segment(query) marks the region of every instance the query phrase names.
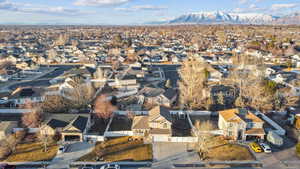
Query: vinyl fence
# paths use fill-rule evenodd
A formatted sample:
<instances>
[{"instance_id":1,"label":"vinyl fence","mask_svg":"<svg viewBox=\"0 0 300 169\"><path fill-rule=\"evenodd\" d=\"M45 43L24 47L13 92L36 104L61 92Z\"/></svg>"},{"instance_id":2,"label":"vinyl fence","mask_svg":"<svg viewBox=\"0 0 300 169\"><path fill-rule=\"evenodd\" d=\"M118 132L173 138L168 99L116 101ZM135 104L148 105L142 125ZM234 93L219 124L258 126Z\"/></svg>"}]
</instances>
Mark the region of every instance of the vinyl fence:
<instances>
[{"instance_id":1,"label":"vinyl fence","mask_svg":"<svg viewBox=\"0 0 300 169\"><path fill-rule=\"evenodd\" d=\"M197 137L172 137L164 136L156 135L154 136L153 137L153 141L156 142L175 142L179 143L177 142L188 143L192 143L197 142Z\"/></svg>"},{"instance_id":2,"label":"vinyl fence","mask_svg":"<svg viewBox=\"0 0 300 169\"><path fill-rule=\"evenodd\" d=\"M94 135L84 135L84 140L88 141L92 141L96 142L100 141L104 141L104 136Z\"/></svg>"},{"instance_id":3,"label":"vinyl fence","mask_svg":"<svg viewBox=\"0 0 300 169\"><path fill-rule=\"evenodd\" d=\"M27 128L29 129L21 128L13 128L13 131L14 133L20 131L27 130L28 133L35 133L39 132L40 129L38 128Z\"/></svg>"}]
</instances>

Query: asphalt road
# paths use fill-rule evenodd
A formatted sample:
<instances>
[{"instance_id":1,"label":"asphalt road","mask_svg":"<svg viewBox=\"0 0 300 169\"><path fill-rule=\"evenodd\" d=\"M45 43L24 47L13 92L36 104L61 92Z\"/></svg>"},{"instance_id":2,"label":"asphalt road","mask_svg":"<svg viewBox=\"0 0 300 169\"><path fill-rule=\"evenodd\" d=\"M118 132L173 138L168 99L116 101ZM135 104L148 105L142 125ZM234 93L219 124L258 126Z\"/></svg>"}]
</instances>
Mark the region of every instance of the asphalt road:
<instances>
[{"instance_id":1,"label":"asphalt road","mask_svg":"<svg viewBox=\"0 0 300 169\"><path fill-rule=\"evenodd\" d=\"M26 87L31 86L29 87L45 86L49 86L50 84L50 82L49 81L54 78L63 74L64 72L69 70L74 67L69 65L64 66L58 65L60 66L54 66L59 68L43 76L38 79L31 81L21 82L10 86L9 89L13 90L19 87Z\"/></svg>"}]
</instances>

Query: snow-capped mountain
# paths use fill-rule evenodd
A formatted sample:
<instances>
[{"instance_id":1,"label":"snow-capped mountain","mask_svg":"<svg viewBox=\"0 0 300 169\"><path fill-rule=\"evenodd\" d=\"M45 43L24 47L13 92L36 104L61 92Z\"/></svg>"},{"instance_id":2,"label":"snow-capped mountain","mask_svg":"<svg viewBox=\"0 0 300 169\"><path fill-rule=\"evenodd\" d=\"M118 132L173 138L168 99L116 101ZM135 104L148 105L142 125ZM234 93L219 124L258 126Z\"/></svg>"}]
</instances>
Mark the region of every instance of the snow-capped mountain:
<instances>
[{"instance_id":1,"label":"snow-capped mountain","mask_svg":"<svg viewBox=\"0 0 300 169\"><path fill-rule=\"evenodd\" d=\"M282 17L277 19L274 23L277 24L300 24L300 12L298 12L288 15Z\"/></svg>"},{"instance_id":2,"label":"snow-capped mountain","mask_svg":"<svg viewBox=\"0 0 300 169\"><path fill-rule=\"evenodd\" d=\"M180 16L179 17L169 21L170 24L191 23L201 23L205 24L220 23L241 24L269 24L273 22L279 18L271 15L255 13L231 13L221 12L217 11L219 12L202 12L187 14Z\"/></svg>"}]
</instances>

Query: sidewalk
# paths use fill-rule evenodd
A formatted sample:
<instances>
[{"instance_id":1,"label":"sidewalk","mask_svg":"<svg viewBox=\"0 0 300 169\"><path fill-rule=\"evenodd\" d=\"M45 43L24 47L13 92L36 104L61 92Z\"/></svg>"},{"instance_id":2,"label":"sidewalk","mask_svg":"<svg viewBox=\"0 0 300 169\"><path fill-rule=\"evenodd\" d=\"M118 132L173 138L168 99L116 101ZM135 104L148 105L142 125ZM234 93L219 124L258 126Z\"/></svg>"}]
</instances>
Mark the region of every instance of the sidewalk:
<instances>
[{"instance_id":1,"label":"sidewalk","mask_svg":"<svg viewBox=\"0 0 300 169\"><path fill-rule=\"evenodd\" d=\"M92 151L94 147L94 144L92 144L85 142L77 142L79 143L75 143L68 145L67 150L66 152L58 155L52 160L52 164L51 164L46 168L49 169L58 169L69 168L69 165L70 163L75 161L82 156Z\"/></svg>"}]
</instances>

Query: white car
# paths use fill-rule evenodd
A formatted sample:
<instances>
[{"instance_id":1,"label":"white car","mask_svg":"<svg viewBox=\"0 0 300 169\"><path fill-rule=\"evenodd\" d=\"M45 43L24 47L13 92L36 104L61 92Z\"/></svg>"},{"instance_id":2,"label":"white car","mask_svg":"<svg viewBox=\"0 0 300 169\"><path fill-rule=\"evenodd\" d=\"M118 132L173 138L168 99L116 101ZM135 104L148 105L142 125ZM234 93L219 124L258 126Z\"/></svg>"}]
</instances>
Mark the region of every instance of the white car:
<instances>
[{"instance_id":1,"label":"white car","mask_svg":"<svg viewBox=\"0 0 300 169\"><path fill-rule=\"evenodd\" d=\"M58 150L57 154L61 154L65 152L66 150L66 146L62 145L61 145Z\"/></svg>"},{"instance_id":2,"label":"white car","mask_svg":"<svg viewBox=\"0 0 300 169\"><path fill-rule=\"evenodd\" d=\"M120 166L116 164L108 164L103 166L99 169L120 169Z\"/></svg>"},{"instance_id":3,"label":"white car","mask_svg":"<svg viewBox=\"0 0 300 169\"><path fill-rule=\"evenodd\" d=\"M271 148L268 144L264 143L260 143L261 148L262 148L265 153L271 153L272 152Z\"/></svg>"}]
</instances>

